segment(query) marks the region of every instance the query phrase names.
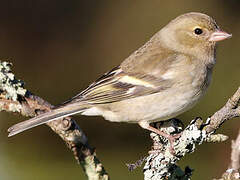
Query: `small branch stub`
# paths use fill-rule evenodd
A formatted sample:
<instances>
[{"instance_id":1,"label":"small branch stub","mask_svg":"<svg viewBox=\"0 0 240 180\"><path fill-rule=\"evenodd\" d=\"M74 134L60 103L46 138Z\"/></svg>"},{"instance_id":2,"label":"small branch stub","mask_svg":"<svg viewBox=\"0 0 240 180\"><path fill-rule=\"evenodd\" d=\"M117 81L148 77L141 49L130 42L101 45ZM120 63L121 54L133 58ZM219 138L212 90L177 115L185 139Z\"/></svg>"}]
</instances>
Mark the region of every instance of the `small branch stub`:
<instances>
[{"instance_id":1,"label":"small branch stub","mask_svg":"<svg viewBox=\"0 0 240 180\"><path fill-rule=\"evenodd\" d=\"M240 171L239 173L240 167L240 130L238 134L238 135L235 141L232 141L232 147L231 145L232 150L231 155L231 162L228 169L223 174L221 178L219 179L213 179L216 180L239 180L240 178Z\"/></svg>"}]
</instances>

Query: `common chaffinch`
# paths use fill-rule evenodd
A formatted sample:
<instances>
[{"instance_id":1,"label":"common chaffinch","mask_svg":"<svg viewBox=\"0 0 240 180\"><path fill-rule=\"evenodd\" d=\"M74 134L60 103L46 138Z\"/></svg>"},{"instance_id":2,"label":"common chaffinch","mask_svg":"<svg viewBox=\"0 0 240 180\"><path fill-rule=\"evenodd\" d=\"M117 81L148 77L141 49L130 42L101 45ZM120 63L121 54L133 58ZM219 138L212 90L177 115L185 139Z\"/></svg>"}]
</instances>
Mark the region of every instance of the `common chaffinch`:
<instances>
[{"instance_id":1,"label":"common chaffinch","mask_svg":"<svg viewBox=\"0 0 240 180\"><path fill-rule=\"evenodd\" d=\"M147 42L144 45L134 52L119 65L99 78L86 89L64 103L50 111L28 120L17 124L9 128L9 137L31 128L60 118L76 114L91 116L102 116L107 120L114 122L138 123L143 128L164 136L172 142L175 138L149 125L150 123L158 121L163 121L174 117L188 110L194 106L205 93L210 83L213 68L216 61L216 42L232 37L231 35L221 30L214 20L206 14L191 12L177 17L159 31Z\"/></svg>"}]
</instances>

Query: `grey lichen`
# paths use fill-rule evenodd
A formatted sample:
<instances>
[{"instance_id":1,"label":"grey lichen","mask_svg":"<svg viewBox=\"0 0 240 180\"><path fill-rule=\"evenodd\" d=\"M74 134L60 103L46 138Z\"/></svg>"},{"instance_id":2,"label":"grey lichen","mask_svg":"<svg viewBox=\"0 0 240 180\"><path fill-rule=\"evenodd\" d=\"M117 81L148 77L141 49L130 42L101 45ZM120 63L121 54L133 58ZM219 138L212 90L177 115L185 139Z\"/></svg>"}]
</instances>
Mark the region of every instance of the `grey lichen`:
<instances>
[{"instance_id":1,"label":"grey lichen","mask_svg":"<svg viewBox=\"0 0 240 180\"><path fill-rule=\"evenodd\" d=\"M18 95L24 96L25 95L27 91L23 86L24 85L23 81L19 80L16 79L14 74L11 72L11 68L12 64L8 62L1 62L0 60L0 91L2 91L1 95L2 95L6 96L3 98L14 100L12 101L16 101L18 97Z\"/></svg>"},{"instance_id":2,"label":"grey lichen","mask_svg":"<svg viewBox=\"0 0 240 180\"><path fill-rule=\"evenodd\" d=\"M179 140L177 141L176 142L174 147L177 156L183 156L187 153L192 152L195 150L196 146L196 144L200 145L204 141L206 141L207 136L206 131L202 130L201 130L197 127L195 123L197 121L193 120L187 127L183 132Z\"/></svg>"},{"instance_id":3,"label":"grey lichen","mask_svg":"<svg viewBox=\"0 0 240 180\"><path fill-rule=\"evenodd\" d=\"M80 162L84 168L85 171L88 176L88 180L109 180L109 177L105 171L104 167L103 166L98 159L97 160L95 156L89 156L85 158L84 161L80 161Z\"/></svg>"},{"instance_id":4,"label":"grey lichen","mask_svg":"<svg viewBox=\"0 0 240 180\"><path fill-rule=\"evenodd\" d=\"M167 122L166 121L167 125L159 127L159 129L170 134L178 132L182 133L180 138L174 142L174 153L171 152L170 145L166 139L154 133L151 134L151 138L153 139L154 144L154 148L146 159L146 162L144 168L144 180L162 180L166 179L175 180L186 180L190 179L192 172L191 168L186 168L189 170L182 171L180 167L176 163L184 156L188 153L194 152L196 145L199 145L208 140L212 135L211 134L207 134L205 130L203 129L204 125L201 119L197 118L190 123L183 131L182 128L179 124L175 118ZM216 138L220 141L226 140L225 136L222 138ZM169 123L172 124L170 128ZM159 146L158 143L160 148L155 148Z\"/></svg>"}]
</instances>

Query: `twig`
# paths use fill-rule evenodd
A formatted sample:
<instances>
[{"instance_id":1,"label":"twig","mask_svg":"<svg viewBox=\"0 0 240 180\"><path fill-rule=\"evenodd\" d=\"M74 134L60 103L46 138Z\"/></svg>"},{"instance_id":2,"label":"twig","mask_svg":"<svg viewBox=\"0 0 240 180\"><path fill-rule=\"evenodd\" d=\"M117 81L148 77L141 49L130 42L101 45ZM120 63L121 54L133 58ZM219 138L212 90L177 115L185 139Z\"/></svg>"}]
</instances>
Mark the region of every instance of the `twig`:
<instances>
[{"instance_id":1,"label":"twig","mask_svg":"<svg viewBox=\"0 0 240 180\"><path fill-rule=\"evenodd\" d=\"M210 119L209 125L206 126L205 129L207 133L211 133L216 131L224 122L235 117L239 117L240 115L240 108L239 104L240 100L240 86L237 91L234 94L220 110L215 113L214 114Z\"/></svg>"},{"instance_id":2,"label":"twig","mask_svg":"<svg viewBox=\"0 0 240 180\"><path fill-rule=\"evenodd\" d=\"M24 83L21 81L15 78L14 74L11 71L11 64L7 62L0 62L0 111L17 112L24 116L33 117L41 113L49 111L54 107L46 101L37 96L34 95L29 91L24 88ZM94 149L90 147L86 136L84 133L73 119L67 116L66 118L50 122L47 125L64 140L69 149L71 149L73 153L75 158L80 164L87 176L89 180L108 180L109 177L105 170L103 166L100 162L97 157Z\"/></svg>"},{"instance_id":3,"label":"twig","mask_svg":"<svg viewBox=\"0 0 240 180\"><path fill-rule=\"evenodd\" d=\"M231 163L229 169L233 169L238 171L240 167L240 130L237 138L235 141L232 141L232 146L231 159Z\"/></svg>"},{"instance_id":4,"label":"twig","mask_svg":"<svg viewBox=\"0 0 240 180\"><path fill-rule=\"evenodd\" d=\"M213 179L216 180L239 180L240 178L240 174L239 170L240 166L240 130L238 134L238 135L235 141L232 141L232 147L231 145L232 150L231 155L231 162L227 170L225 171L220 179Z\"/></svg>"}]
</instances>

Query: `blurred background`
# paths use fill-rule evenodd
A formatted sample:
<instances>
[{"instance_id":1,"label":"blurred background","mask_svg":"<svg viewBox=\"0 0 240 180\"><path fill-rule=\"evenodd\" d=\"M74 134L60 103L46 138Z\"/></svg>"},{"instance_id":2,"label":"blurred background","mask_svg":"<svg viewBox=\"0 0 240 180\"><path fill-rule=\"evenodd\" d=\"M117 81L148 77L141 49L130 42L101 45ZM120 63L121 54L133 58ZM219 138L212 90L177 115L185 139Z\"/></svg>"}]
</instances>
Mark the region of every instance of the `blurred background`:
<instances>
[{"instance_id":1,"label":"blurred background","mask_svg":"<svg viewBox=\"0 0 240 180\"><path fill-rule=\"evenodd\" d=\"M240 84L239 73L240 62L239 58L240 26L240 1L236 0L226 1L222 0L200 1L185 0L177 1L143 0L125 0L119 1L101 0L50 0L27 0L23 1L15 0L0 0L0 59L9 61L14 64L13 70L17 77L25 81L27 89L54 104L58 104L68 99L82 90L103 73L118 65L131 53L142 45L155 33L172 19L181 14L192 11L203 12L215 18L220 26L226 31L233 34L232 39L219 43L217 55L217 63L213 76L213 81L207 94L197 106L179 117L181 119L190 120L197 116L205 118L212 114L225 104L226 100L232 95ZM12 125L27 118L16 115L0 112L0 179L7 180L66 180L85 179L84 173L60 138L56 135L46 126L41 126L25 132L8 140L7 135L7 128ZM124 163L131 163L146 155L151 145L149 133L134 124L112 123L105 121L100 117L88 117L80 116L75 118L88 137L91 145L97 148L97 154L113 180L130 179L144 179L141 167L130 173ZM214 177L220 177L230 162L230 148L231 140L236 138L240 125L240 119L231 119L217 132L227 134L231 138L224 143L206 144L199 146L194 154L189 155L180 162L182 168L187 165L195 169L193 177L194 180L210 179Z\"/></svg>"}]
</instances>

